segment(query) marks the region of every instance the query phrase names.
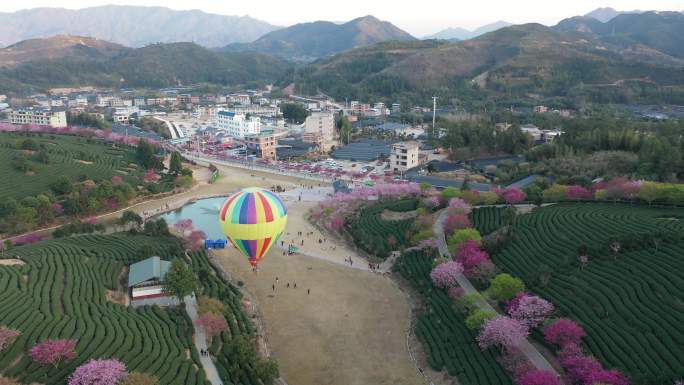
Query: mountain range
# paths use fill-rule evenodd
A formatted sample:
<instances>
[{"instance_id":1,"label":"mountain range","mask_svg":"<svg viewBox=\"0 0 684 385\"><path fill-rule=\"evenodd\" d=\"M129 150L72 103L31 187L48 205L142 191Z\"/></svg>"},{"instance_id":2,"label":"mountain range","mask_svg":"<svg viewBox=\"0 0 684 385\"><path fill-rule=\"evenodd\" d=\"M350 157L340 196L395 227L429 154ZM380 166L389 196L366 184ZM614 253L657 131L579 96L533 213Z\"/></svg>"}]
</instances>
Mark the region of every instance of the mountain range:
<instances>
[{"instance_id":1,"label":"mountain range","mask_svg":"<svg viewBox=\"0 0 684 385\"><path fill-rule=\"evenodd\" d=\"M257 52L274 55L296 61L310 61L355 48L386 41L407 41L416 40L413 36L388 22L379 20L372 16L365 16L340 24L324 21L297 24L293 26L271 32L251 43L233 44L225 47L221 50L233 52L242 51Z\"/></svg>"},{"instance_id":2,"label":"mountain range","mask_svg":"<svg viewBox=\"0 0 684 385\"><path fill-rule=\"evenodd\" d=\"M108 5L74 10L59 8L37 8L8 13L0 13L0 47L10 45L23 40L48 37L62 34L94 37L131 47L140 47L151 43L186 42L195 42L206 47L221 47L234 42L251 42L267 33L280 28L247 16L228 16L205 13L199 10L177 11L162 7L152 7Z\"/></svg>"},{"instance_id":3,"label":"mountain range","mask_svg":"<svg viewBox=\"0 0 684 385\"><path fill-rule=\"evenodd\" d=\"M489 32L495 31L499 29L513 25L512 23L505 21L497 21L497 22L485 25L474 30L473 31L458 27L448 28L440 31L434 34L423 37L423 39L431 39L454 40L465 40L474 38Z\"/></svg>"},{"instance_id":4,"label":"mountain range","mask_svg":"<svg viewBox=\"0 0 684 385\"><path fill-rule=\"evenodd\" d=\"M447 100L466 96L470 99L483 97L532 101L538 99L559 97L602 102L625 102L629 100L663 100L684 102L684 64L683 39L684 14L673 12L650 12L642 14L622 14L604 24L597 20L583 17L566 20L552 28L537 24L511 26L463 42L431 41L415 42L390 42L357 49L318 61L282 82L295 78L300 92L314 94L320 92L336 97L357 98L363 100L405 98L412 103L428 100L433 93ZM578 19L584 23L579 29Z\"/></svg>"},{"instance_id":5,"label":"mountain range","mask_svg":"<svg viewBox=\"0 0 684 385\"><path fill-rule=\"evenodd\" d=\"M0 88L9 92L30 92L60 86L92 85L106 87L156 88L203 83L225 86L263 84L277 79L290 68L290 64L276 57L253 53L225 53L213 51L194 43L158 43L139 48L131 48L92 38L62 35L46 39L34 39L22 42L0 50Z\"/></svg>"}]
</instances>

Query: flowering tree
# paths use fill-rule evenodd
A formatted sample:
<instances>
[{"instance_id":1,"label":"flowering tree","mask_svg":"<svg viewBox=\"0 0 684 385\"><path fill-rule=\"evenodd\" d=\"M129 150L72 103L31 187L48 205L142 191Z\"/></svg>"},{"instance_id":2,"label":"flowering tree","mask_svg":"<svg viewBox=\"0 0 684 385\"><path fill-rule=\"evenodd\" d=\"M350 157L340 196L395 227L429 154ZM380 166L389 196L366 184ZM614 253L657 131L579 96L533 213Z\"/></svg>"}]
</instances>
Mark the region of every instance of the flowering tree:
<instances>
[{"instance_id":1,"label":"flowering tree","mask_svg":"<svg viewBox=\"0 0 684 385\"><path fill-rule=\"evenodd\" d=\"M160 177L154 169L148 169L144 175L143 180L147 183L153 183L157 182L160 178Z\"/></svg>"},{"instance_id":2,"label":"flowering tree","mask_svg":"<svg viewBox=\"0 0 684 385\"><path fill-rule=\"evenodd\" d=\"M547 370L538 370L536 369L520 375L516 380L517 385L560 385L561 383L557 375L553 371Z\"/></svg>"},{"instance_id":3,"label":"flowering tree","mask_svg":"<svg viewBox=\"0 0 684 385\"><path fill-rule=\"evenodd\" d=\"M123 178L121 176L115 175L111 177L111 182L113 186L118 186L123 182Z\"/></svg>"},{"instance_id":4,"label":"flowering tree","mask_svg":"<svg viewBox=\"0 0 684 385\"><path fill-rule=\"evenodd\" d=\"M443 226L445 234L453 234L454 230L459 230L471 227L472 226L469 217L465 214L458 213L454 213L448 215L444 221Z\"/></svg>"},{"instance_id":5,"label":"flowering tree","mask_svg":"<svg viewBox=\"0 0 684 385\"><path fill-rule=\"evenodd\" d=\"M20 331L2 326L0 326L0 352L1 352L10 345L21 335Z\"/></svg>"},{"instance_id":6,"label":"flowering tree","mask_svg":"<svg viewBox=\"0 0 684 385\"><path fill-rule=\"evenodd\" d=\"M211 340L215 336L228 329L228 324L223 316L212 313L205 313L195 320L195 325L202 328L204 330L207 340Z\"/></svg>"},{"instance_id":7,"label":"flowering tree","mask_svg":"<svg viewBox=\"0 0 684 385\"><path fill-rule=\"evenodd\" d=\"M454 299L461 298L465 293L464 289L460 287L454 286L448 289L448 296Z\"/></svg>"},{"instance_id":8,"label":"flowering tree","mask_svg":"<svg viewBox=\"0 0 684 385\"><path fill-rule=\"evenodd\" d=\"M458 245L458 251L455 259L463 265L466 276L471 277L475 272L476 267L485 262L490 260L488 253L486 251L482 250L478 242L474 240L469 240Z\"/></svg>"},{"instance_id":9,"label":"flowering tree","mask_svg":"<svg viewBox=\"0 0 684 385\"><path fill-rule=\"evenodd\" d=\"M13 244L18 246L19 245L31 244L39 242L43 240L44 239L43 235L40 234L36 232L32 233L31 233L15 238L12 242Z\"/></svg>"},{"instance_id":10,"label":"flowering tree","mask_svg":"<svg viewBox=\"0 0 684 385\"><path fill-rule=\"evenodd\" d=\"M504 190L500 193L501 198L505 200L509 204L515 204L524 201L527 197L525 193L521 190L515 187L511 187Z\"/></svg>"},{"instance_id":11,"label":"flowering tree","mask_svg":"<svg viewBox=\"0 0 684 385\"><path fill-rule=\"evenodd\" d=\"M204 240L208 238L205 232L200 230L194 230L188 233L185 239L185 243L187 249L195 251L200 250L203 246Z\"/></svg>"},{"instance_id":12,"label":"flowering tree","mask_svg":"<svg viewBox=\"0 0 684 385\"><path fill-rule=\"evenodd\" d=\"M62 206L60 203L56 202L55 202L53 203L52 204L52 209L54 214L57 215L61 215L63 212L64 211Z\"/></svg>"},{"instance_id":13,"label":"flowering tree","mask_svg":"<svg viewBox=\"0 0 684 385\"><path fill-rule=\"evenodd\" d=\"M56 367L63 361L75 359L76 353L75 349L77 341L73 339L61 339L59 340L47 340L39 343L32 348L30 352L31 358L36 362L42 365L52 365Z\"/></svg>"},{"instance_id":14,"label":"flowering tree","mask_svg":"<svg viewBox=\"0 0 684 385\"><path fill-rule=\"evenodd\" d=\"M0 375L0 385L22 385L15 381L9 378L4 377Z\"/></svg>"},{"instance_id":15,"label":"flowering tree","mask_svg":"<svg viewBox=\"0 0 684 385\"><path fill-rule=\"evenodd\" d=\"M464 200L460 198L450 198L448 208L454 212L456 213L465 214L469 214L472 210L472 206L469 204Z\"/></svg>"},{"instance_id":16,"label":"flowering tree","mask_svg":"<svg viewBox=\"0 0 684 385\"><path fill-rule=\"evenodd\" d=\"M192 219L187 218L189 219L182 219L177 222L174 224L174 228L183 233L184 233L188 230L192 230L193 228L193 224Z\"/></svg>"},{"instance_id":17,"label":"flowering tree","mask_svg":"<svg viewBox=\"0 0 684 385\"><path fill-rule=\"evenodd\" d=\"M578 345L581 341L582 338L586 336L585 331L574 321L562 318L555 321L543 329L544 338L548 342L563 347L569 344L574 344Z\"/></svg>"},{"instance_id":18,"label":"flowering tree","mask_svg":"<svg viewBox=\"0 0 684 385\"><path fill-rule=\"evenodd\" d=\"M484 324L477 338L479 345L483 350L493 346L499 346L505 349L518 345L528 336L528 330L524 324L517 320L504 316L500 316L487 320Z\"/></svg>"},{"instance_id":19,"label":"flowering tree","mask_svg":"<svg viewBox=\"0 0 684 385\"><path fill-rule=\"evenodd\" d=\"M78 367L69 378L68 385L117 385L127 374L126 366L118 360L114 359L94 359Z\"/></svg>"},{"instance_id":20,"label":"flowering tree","mask_svg":"<svg viewBox=\"0 0 684 385\"><path fill-rule=\"evenodd\" d=\"M507 311L511 317L522 322L527 328L533 328L537 326L541 323L553 312L554 308L553 304L540 297L523 293L521 297L516 297L517 300L514 305L512 300L507 309Z\"/></svg>"},{"instance_id":21,"label":"flowering tree","mask_svg":"<svg viewBox=\"0 0 684 385\"><path fill-rule=\"evenodd\" d=\"M463 273L463 266L458 262L450 261L440 264L433 269L430 274L431 279L434 285L439 288L448 289L457 285L457 279L459 275Z\"/></svg>"},{"instance_id":22,"label":"flowering tree","mask_svg":"<svg viewBox=\"0 0 684 385\"><path fill-rule=\"evenodd\" d=\"M566 195L568 199L574 200L578 200L591 199L592 195L591 191L581 186L577 185L573 185L568 187L566 191Z\"/></svg>"}]
</instances>

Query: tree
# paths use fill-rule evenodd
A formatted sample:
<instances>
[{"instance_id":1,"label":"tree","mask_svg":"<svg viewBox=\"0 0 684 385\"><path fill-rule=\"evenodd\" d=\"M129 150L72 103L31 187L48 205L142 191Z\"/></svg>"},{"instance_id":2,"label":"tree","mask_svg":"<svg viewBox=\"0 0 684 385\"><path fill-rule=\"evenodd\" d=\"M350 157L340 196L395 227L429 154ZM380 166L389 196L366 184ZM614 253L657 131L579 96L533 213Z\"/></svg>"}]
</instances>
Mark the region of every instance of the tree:
<instances>
[{"instance_id":1,"label":"tree","mask_svg":"<svg viewBox=\"0 0 684 385\"><path fill-rule=\"evenodd\" d=\"M195 325L203 329L208 342L210 342L213 337L218 335L222 332L228 329L228 325L225 318L221 315L213 313L206 313L199 316L195 322Z\"/></svg>"},{"instance_id":2,"label":"tree","mask_svg":"<svg viewBox=\"0 0 684 385\"><path fill-rule=\"evenodd\" d=\"M480 234L477 230L472 228L464 229L455 231L453 235L448 238L448 244L457 246L467 241L474 241L479 244L482 238Z\"/></svg>"},{"instance_id":3,"label":"tree","mask_svg":"<svg viewBox=\"0 0 684 385\"><path fill-rule=\"evenodd\" d=\"M36 362L42 365L52 365L56 368L62 361L71 360L76 357L76 353L75 349L77 341L73 339L62 339L58 340L46 340L35 345L30 352L31 358Z\"/></svg>"},{"instance_id":4,"label":"tree","mask_svg":"<svg viewBox=\"0 0 684 385\"><path fill-rule=\"evenodd\" d=\"M66 176L61 176L54 182L50 185L50 189L56 193L56 194L63 195L71 193L73 190L73 185L71 181Z\"/></svg>"},{"instance_id":5,"label":"tree","mask_svg":"<svg viewBox=\"0 0 684 385\"><path fill-rule=\"evenodd\" d=\"M582 327L572 320L560 318L544 328L543 333L545 340L548 342L562 347L571 344L578 345L586 334Z\"/></svg>"},{"instance_id":6,"label":"tree","mask_svg":"<svg viewBox=\"0 0 684 385\"><path fill-rule=\"evenodd\" d=\"M278 365L276 361L270 358L258 358L255 368L255 373L258 378L262 381L264 385L272 385L275 379L279 377L279 370Z\"/></svg>"},{"instance_id":7,"label":"tree","mask_svg":"<svg viewBox=\"0 0 684 385\"><path fill-rule=\"evenodd\" d=\"M183 167L182 166L182 161L180 153L176 151L174 151L171 155L170 159L169 168L169 173L170 173L177 176L178 175L182 172Z\"/></svg>"},{"instance_id":8,"label":"tree","mask_svg":"<svg viewBox=\"0 0 684 385\"><path fill-rule=\"evenodd\" d=\"M438 265L431 271L430 276L432 281L435 286L440 288L447 289L452 287L458 285L457 279L463 271L463 266L458 262L453 261L449 261Z\"/></svg>"},{"instance_id":9,"label":"tree","mask_svg":"<svg viewBox=\"0 0 684 385\"><path fill-rule=\"evenodd\" d=\"M497 315L496 311L481 309L476 309L466 318L465 323L467 327L471 330L476 331L480 329L484 324L488 320L496 317Z\"/></svg>"},{"instance_id":10,"label":"tree","mask_svg":"<svg viewBox=\"0 0 684 385\"><path fill-rule=\"evenodd\" d=\"M136 158L140 166L146 169L159 169L163 168L160 159L156 155L158 149L147 141L141 138L138 142L136 152Z\"/></svg>"},{"instance_id":11,"label":"tree","mask_svg":"<svg viewBox=\"0 0 684 385\"><path fill-rule=\"evenodd\" d=\"M646 201L651 206L652 202L663 198L664 188L663 190L662 185L654 182L644 182L641 186L637 195L641 200Z\"/></svg>"},{"instance_id":12,"label":"tree","mask_svg":"<svg viewBox=\"0 0 684 385\"><path fill-rule=\"evenodd\" d=\"M562 385L558 378L557 374L552 371L548 370L542 370L536 369L520 375L516 380L517 385Z\"/></svg>"},{"instance_id":13,"label":"tree","mask_svg":"<svg viewBox=\"0 0 684 385\"><path fill-rule=\"evenodd\" d=\"M501 192L501 198L509 204L515 204L524 201L527 197L525 193L521 190L515 187L511 187L506 189Z\"/></svg>"},{"instance_id":14,"label":"tree","mask_svg":"<svg viewBox=\"0 0 684 385\"><path fill-rule=\"evenodd\" d=\"M468 216L465 214L454 213L456 214L449 214L443 223L444 233L447 234L453 234L454 231L463 229L471 227L472 225Z\"/></svg>"},{"instance_id":15,"label":"tree","mask_svg":"<svg viewBox=\"0 0 684 385\"><path fill-rule=\"evenodd\" d=\"M129 210L126 210L122 215L122 216L119 221L119 223L123 226L130 223L135 224L138 226L142 225L143 221L142 217L134 212Z\"/></svg>"},{"instance_id":16,"label":"tree","mask_svg":"<svg viewBox=\"0 0 684 385\"><path fill-rule=\"evenodd\" d=\"M484 324L477 338L479 346L484 350L492 346L499 346L505 349L519 345L528 336L528 329L520 322L511 318L503 316L500 316L487 320Z\"/></svg>"},{"instance_id":17,"label":"tree","mask_svg":"<svg viewBox=\"0 0 684 385\"><path fill-rule=\"evenodd\" d=\"M23 385L18 382L9 378L4 377L0 375L0 385Z\"/></svg>"},{"instance_id":18,"label":"tree","mask_svg":"<svg viewBox=\"0 0 684 385\"><path fill-rule=\"evenodd\" d=\"M472 206L462 199L460 198L454 197L456 198L451 198L449 201L448 208L453 212L467 215L468 214L472 211Z\"/></svg>"},{"instance_id":19,"label":"tree","mask_svg":"<svg viewBox=\"0 0 684 385\"><path fill-rule=\"evenodd\" d=\"M120 384L121 385L159 385L159 380L155 377L144 373L136 372L132 372L126 376Z\"/></svg>"},{"instance_id":20,"label":"tree","mask_svg":"<svg viewBox=\"0 0 684 385\"><path fill-rule=\"evenodd\" d=\"M309 113L304 106L298 103L285 103L281 105L281 110L284 118L290 123L299 124L303 123L309 114Z\"/></svg>"},{"instance_id":21,"label":"tree","mask_svg":"<svg viewBox=\"0 0 684 385\"><path fill-rule=\"evenodd\" d=\"M351 139L352 129L352 125L348 118L349 117L344 116L337 120L336 126L339 131L339 135L342 143L347 145Z\"/></svg>"},{"instance_id":22,"label":"tree","mask_svg":"<svg viewBox=\"0 0 684 385\"><path fill-rule=\"evenodd\" d=\"M182 304L184 301L184 297L190 294L197 289L197 280L194 274L182 260L178 259L174 259L163 281L163 287L164 291L173 293Z\"/></svg>"},{"instance_id":23,"label":"tree","mask_svg":"<svg viewBox=\"0 0 684 385\"><path fill-rule=\"evenodd\" d=\"M527 328L534 328L540 324L553 312L554 308L553 304L538 296L525 294L524 294L516 301L511 301L507 309L507 311L511 317L522 322Z\"/></svg>"},{"instance_id":24,"label":"tree","mask_svg":"<svg viewBox=\"0 0 684 385\"><path fill-rule=\"evenodd\" d=\"M78 367L69 378L68 385L116 385L127 375L126 366L121 362L115 359L94 359Z\"/></svg>"},{"instance_id":25,"label":"tree","mask_svg":"<svg viewBox=\"0 0 684 385\"><path fill-rule=\"evenodd\" d=\"M3 326L0 326L0 352L1 352L10 345L21 335L20 331Z\"/></svg>"},{"instance_id":26,"label":"tree","mask_svg":"<svg viewBox=\"0 0 684 385\"><path fill-rule=\"evenodd\" d=\"M200 296L198 299L198 313L201 314L210 313L219 314L223 314L225 308L224 304L220 301L216 299L206 296Z\"/></svg>"},{"instance_id":27,"label":"tree","mask_svg":"<svg viewBox=\"0 0 684 385\"><path fill-rule=\"evenodd\" d=\"M505 273L503 273L498 275L491 280L489 290L493 298L500 301L504 301L512 299L520 292L524 291L525 286L522 280Z\"/></svg>"},{"instance_id":28,"label":"tree","mask_svg":"<svg viewBox=\"0 0 684 385\"><path fill-rule=\"evenodd\" d=\"M469 240L458 245L458 251L456 255L456 260L462 264L464 268L464 273L469 277L474 274L477 267L483 263L491 261L487 252L483 250L477 242L473 240Z\"/></svg>"}]
</instances>

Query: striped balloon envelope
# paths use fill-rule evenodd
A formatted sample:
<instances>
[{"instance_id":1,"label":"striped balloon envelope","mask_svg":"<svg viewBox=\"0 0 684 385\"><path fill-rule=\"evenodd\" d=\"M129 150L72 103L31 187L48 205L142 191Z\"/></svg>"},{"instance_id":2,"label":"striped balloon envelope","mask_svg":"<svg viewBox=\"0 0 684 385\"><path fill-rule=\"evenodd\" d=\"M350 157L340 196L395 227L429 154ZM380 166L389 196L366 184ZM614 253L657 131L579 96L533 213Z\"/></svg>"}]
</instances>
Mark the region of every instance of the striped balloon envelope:
<instances>
[{"instance_id":1,"label":"striped balloon envelope","mask_svg":"<svg viewBox=\"0 0 684 385\"><path fill-rule=\"evenodd\" d=\"M254 268L263 257L278 240L285 228L287 221L287 210L282 200L275 194L268 190L260 188L246 188L228 197L219 212L219 219L222 231L236 248L248 258Z\"/></svg>"}]
</instances>

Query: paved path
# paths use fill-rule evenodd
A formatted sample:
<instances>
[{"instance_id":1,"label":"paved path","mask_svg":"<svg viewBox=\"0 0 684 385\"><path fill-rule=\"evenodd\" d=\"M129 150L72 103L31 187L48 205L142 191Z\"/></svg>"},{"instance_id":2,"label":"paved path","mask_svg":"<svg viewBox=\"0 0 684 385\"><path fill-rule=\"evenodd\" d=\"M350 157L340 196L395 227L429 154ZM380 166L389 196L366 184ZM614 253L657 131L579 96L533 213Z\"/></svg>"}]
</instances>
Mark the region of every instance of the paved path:
<instances>
[{"instance_id":1,"label":"paved path","mask_svg":"<svg viewBox=\"0 0 684 385\"><path fill-rule=\"evenodd\" d=\"M216 368L210 356L204 356L200 355L200 360L204 369L207 379L214 385L222 385L222 382L219 376ZM194 294L191 296L185 296L185 303L186 311L193 323L193 326L198 317L197 308L197 303ZM202 350L206 350L208 349L204 332L201 328L195 327L194 342L198 353Z\"/></svg>"},{"instance_id":2,"label":"paved path","mask_svg":"<svg viewBox=\"0 0 684 385\"><path fill-rule=\"evenodd\" d=\"M540 352L527 340L526 340L518 346L528 359L537 369L550 370L558 375L558 373ZM440 214L433 227L433 230L438 239L439 245L439 251L441 255L449 257L450 255L445 239L443 224L448 214L447 210L443 210ZM466 294L479 293L465 275L460 274L457 281ZM496 311L482 296L478 296L479 300L477 302L478 307L485 310Z\"/></svg>"}]
</instances>

